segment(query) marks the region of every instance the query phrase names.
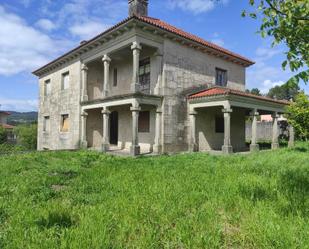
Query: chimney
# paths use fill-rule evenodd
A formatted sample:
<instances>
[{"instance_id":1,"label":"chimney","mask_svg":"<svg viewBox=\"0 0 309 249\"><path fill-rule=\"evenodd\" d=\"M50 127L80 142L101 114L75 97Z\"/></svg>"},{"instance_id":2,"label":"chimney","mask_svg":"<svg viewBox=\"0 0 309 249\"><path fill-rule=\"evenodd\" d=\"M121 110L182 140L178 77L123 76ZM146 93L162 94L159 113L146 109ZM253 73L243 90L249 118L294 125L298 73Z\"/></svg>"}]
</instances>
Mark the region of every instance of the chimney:
<instances>
[{"instance_id":1,"label":"chimney","mask_svg":"<svg viewBox=\"0 0 309 249\"><path fill-rule=\"evenodd\" d=\"M131 17L135 15L136 16L148 16L148 0L128 0L129 6L129 16Z\"/></svg>"}]
</instances>

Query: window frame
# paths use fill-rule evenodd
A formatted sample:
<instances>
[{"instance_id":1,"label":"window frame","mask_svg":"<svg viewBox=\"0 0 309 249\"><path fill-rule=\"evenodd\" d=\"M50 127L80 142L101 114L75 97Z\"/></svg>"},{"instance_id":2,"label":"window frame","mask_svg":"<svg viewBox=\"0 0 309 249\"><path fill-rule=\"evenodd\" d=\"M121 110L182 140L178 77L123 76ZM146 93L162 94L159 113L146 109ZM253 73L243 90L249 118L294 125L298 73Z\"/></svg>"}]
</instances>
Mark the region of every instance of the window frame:
<instances>
[{"instance_id":1,"label":"window frame","mask_svg":"<svg viewBox=\"0 0 309 249\"><path fill-rule=\"evenodd\" d=\"M63 133L68 133L70 130L70 121L69 119L70 115L68 114L61 114L60 127L60 132ZM67 127L68 125L67 129L64 129L65 118L66 116L67 122Z\"/></svg>"},{"instance_id":2,"label":"window frame","mask_svg":"<svg viewBox=\"0 0 309 249\"><path fill-rule=\"evenodd\" d=\"M139 111L138 126L138 133L150 133L150 111L141 111L140 113ZM147 118L146 120L142 120L142 118ZM140 123L144 122L143 123L143 124Z\"/></svg>"},{"instance_id":3,"label":"window frame","mask_svg":"<svg viewBox=\"0 0 309 249\"><path fill-rule=\"evenodd\" d=\"M65 90L69 89L70 85L70 72L68 71L63 73L62 72L61 86L61 90ZM64 86L66 86L65 83L65 78L68 77L67 87Z\"/></svg>"},{"instance_id":4,"label":"window frame","mask_svg":"<svg viewBox=\"0 0 309 249\"><path fill-rule=\"evenodd\" d=\"M50 131L50 116L44 116L43 119L43 132L45 133L49 133ZM48 119L48 124L47 122Z\"/></svg>"},{"instance_id":5,"label":"window frame","mask_svg":"<svg viewBox=\"0 0 309 249\"><path fill-rule=\"evenodd\" d=\"M151 63L150 56L139 61L139 75L138 73L139 78L140 90L143 91L150 91L151 79ZM146 70L149 65L149 70L147 73ZM143 73L141 73L141 70L143 70Z\"/></svg>"},{"instance_id":6,"label":"window frame","mask_svg":"<svg viewBox=\"0 0 309 249\"><path fill-rule=\"evenodd\" d=\"M51 81L52 80L48 79L44 81L44 97L46 97L50 96L51 92Z\"/></svg>"},{"instance_id":7,"label":"window frame","mask_svg":"<svg viewBox=\"0 0 309 249\"><path fill-rule=\"evenodd\" d=\"M228 70L216 67L215 84L215 85L223 87L226 87L228 82ZM219 82L219 73L224 74L225 76L224 81L223 79L223 83L221 82Z\"/></svg>"}]
</instances>

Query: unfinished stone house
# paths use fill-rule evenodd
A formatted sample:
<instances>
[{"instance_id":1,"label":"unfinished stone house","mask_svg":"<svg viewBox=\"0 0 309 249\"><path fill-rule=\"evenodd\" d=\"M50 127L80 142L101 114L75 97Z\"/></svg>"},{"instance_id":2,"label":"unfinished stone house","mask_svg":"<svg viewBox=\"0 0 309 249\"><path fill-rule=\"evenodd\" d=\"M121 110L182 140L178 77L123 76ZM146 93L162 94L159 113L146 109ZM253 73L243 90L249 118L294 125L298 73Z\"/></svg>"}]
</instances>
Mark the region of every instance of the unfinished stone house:
<instances>
[{"instance_id":1,"label":"unfinished stone house","mask_svg":"<svg viewBox=\"0 0 309 249\"><path fill-rule=\"evenodd\" d=\"M177 28L163 21L148 16L148 0L129 0L129 17L90 40L82 42L79 46L34 72L39 78L40 92L38 134L38 149L60 150L65 149L91 148L106 152L118 150L136 155L143 153L169 153L185 151L202 151L219 150L225 153L246 150L245 135L245 120L248 115L253 116L253 126L251 150L258 150L254 129L258 114L273 114L273 148L278 147L277 124L278 114L283 113L287 103L245 93L246 75L246 68L254 64L251 60L218 46Z\"/></svg>"}]
</instances>

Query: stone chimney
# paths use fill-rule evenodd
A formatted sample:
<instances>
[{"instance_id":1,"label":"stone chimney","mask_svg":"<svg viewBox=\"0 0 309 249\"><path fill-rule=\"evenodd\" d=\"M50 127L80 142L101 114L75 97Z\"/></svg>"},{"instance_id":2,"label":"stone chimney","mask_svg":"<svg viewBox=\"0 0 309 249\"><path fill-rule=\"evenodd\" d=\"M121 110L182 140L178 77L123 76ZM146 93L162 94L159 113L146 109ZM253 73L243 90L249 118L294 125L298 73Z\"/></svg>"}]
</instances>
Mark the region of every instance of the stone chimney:
<instances>
[{"instance_id":1,"label":"stone chimney","mask_svg":"<svg viewBox=\"0 0 309 249\"><path fill-rule=\"evenodd\" d=\"M138 16L148 16L148 0L128 0L129 6L129 16L132 17L133 15Z\"/></svg>"}]
</instances>

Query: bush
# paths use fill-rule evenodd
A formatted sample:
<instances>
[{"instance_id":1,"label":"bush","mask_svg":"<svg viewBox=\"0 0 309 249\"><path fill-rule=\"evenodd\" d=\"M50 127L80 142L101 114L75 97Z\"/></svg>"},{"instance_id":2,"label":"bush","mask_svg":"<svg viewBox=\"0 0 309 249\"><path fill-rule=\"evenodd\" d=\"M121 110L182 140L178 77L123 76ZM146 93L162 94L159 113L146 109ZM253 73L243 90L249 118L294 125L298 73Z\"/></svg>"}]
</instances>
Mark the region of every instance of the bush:
<instances>
[{"instance_id":1,"label":"bush","mask_svg":"<svg viewBox=\"0 0 309 249\"><path fill-rule=\"evenodd\" d=\"M308 140L309 138L309 100L308 96L304 93L302 92L297 95L294 103L291 104L287 109L289 114L288 115L288 121L295 129L297 137L304 140Z\"/></svg>"},{"instance_id":2,"label":"bush","mask_svg":"<svg viewBox=\"0 0 309 249\"><path fill-rule=\"evenodd\" d=\"M7 140L7 132L1 125L0 128L0 144L2 144L6 142Z\"/></svg>"},{"instance_id":3,"label":"bush","mask_svg":"<svg viewBox=\"0 0 309 249\"><path fill-rule=\"evenodd\" d=\"M22 125L18 126L15 128L15 132L17 136L17 143L21 145L27 149L31 150L35 150L37 147L37 124L32 124L30 125Z\"/></svg>"}]
</instances>

